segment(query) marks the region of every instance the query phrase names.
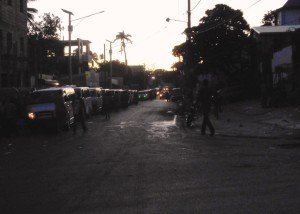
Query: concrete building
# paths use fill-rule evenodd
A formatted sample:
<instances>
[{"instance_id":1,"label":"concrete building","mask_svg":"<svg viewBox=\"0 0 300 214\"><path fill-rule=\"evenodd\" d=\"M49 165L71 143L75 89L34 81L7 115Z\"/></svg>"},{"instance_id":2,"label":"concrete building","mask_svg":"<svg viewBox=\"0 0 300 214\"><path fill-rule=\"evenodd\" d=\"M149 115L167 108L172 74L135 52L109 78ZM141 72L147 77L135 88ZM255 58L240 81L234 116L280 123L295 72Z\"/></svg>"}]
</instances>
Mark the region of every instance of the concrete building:
<instances>
[{"instance_id":1,"label":"concrete building","mask_svg":"<svg viewBox=\"0 0 300 214\"><path fill-rule=\"evenodd\" d=\"M58 80L61 84L69 84L69 69L68 67L69 55L68 51L69 43L68 41L52 40L35 40L29 39L29 59L28 61L30 69L29 73L30 79L30 87L40 87L43 83L54 79ZM97 73L95 72L99 67L96 60L97 56L94 56L90 49L90 41L88 40L77 39L71 41L72 76L73 84L80 85L85 85L89 84L95 86L99 85L99 78L97 78ZM91 80L93 79L97 79L97 82Z\"/></svg>"},{"instance_id":2,"label":"concrete building","mask_svg":"<svg viewBox=\"0 0 300 214\"><path fill-rule=\"evenodd\" d=\"M299 59L300 51L300 0L288 0L284 6L275 11L277 16L277 26L261 26L252 28L252 36L256 39L258 48L257 60L259 69L261 74L262 104L264 106L269 106L276 102L283 102L287 101L281 98L286 95L295 101L297 96L300 96L300 57ZM282 101L274 101L280 98Z\"/></svg>"},{"instance_id":3,"label":"concrete building","mask_svg":"<svg viewBox=\"0 0 300 214\"><path fill-rule=\"evenodd\" d=\"M25 85L25 81L27 68L27 6L27 0L1 0L0 3L0 87L9 87L13 86L17 87L21 87Z\"/></svg>"},{"instance_id":4,"label":"concrete building","mask_svg":"<svg viewBox=\"0 0 300 214\"><path fill-rule=\"evenodd\" d=\"M277 10L277 25L281 26L288 25L300 25L300 1L298 0L290 0L286 2L286 3L283 7Z\"/></svg>"}]
</instances>

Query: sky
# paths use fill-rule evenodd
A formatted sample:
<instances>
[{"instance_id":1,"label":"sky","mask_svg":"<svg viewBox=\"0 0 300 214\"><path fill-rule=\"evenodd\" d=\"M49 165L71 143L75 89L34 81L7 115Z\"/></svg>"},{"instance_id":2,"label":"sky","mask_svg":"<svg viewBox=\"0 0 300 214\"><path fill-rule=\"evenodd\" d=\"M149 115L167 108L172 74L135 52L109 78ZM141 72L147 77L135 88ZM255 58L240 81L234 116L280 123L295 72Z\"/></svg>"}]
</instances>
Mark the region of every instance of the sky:
<instances>
[{"instance_id":1,"label":"sky","mask_svg":"<svg viewBox=\"0 0 300 214\"><path fill-rule=\"evenodd\" d=\"M183 32L187 25L184 21L187 21L187 8L188 0L86 0L82 1L74 0L37 0L28 4L28 7L34 7L40 12L35 16L37 21L39 16L49 12L61 18L65 30L61 32L61 39L68 40L68 15L61 10L62 8L73 12L74 16L71 19L76 19L102 11L104 12L87 18L72 22L73 28L72 39L80 38L91 41L91 50L99 55L104 53L104 44L106 47L106 59L109 60L109 44L106 40L113 41L118 33L123 31L127 34L131 35L132 44L128 43L126 47L128 63L130 65L145 65L148 70L161 69L171 70L171 67L178 59L172 56L172 50L175 46L184 42L186 38ZM263 17L268 11L280 8L288 1L286 0L191 0L191 18L192 26L198 25L200 19L205 15L205 11L209 9L213 9L216 4L225 4L235 9L241 9L244 13L244 17L250 25L252 27L261 25L261 21ZM116 41L113 45L113 50L112 59L124 62L124 54L120 54L120 42ZM171 22L166 22L166 18L170 18ZM181 21L173 21L172 19Z\"/></svg>"}]
</instances>

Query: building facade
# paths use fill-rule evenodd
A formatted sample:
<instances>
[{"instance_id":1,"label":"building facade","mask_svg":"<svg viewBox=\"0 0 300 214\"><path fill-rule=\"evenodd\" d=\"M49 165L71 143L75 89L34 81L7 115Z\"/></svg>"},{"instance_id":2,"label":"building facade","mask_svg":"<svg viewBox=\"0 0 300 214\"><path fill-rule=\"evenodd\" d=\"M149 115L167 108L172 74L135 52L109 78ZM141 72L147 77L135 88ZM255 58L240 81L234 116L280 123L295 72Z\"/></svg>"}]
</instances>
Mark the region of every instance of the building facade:
<instances>
[{"instance_id":1,"label":"building facade","mask_svg":"<svg viewBox=\"0 0 300 214\"><path fill-rule=\"evenodd\" d=\"M300 25L300 1L298 0L290 0L286 2L286 3L283 7L277 10L277 25L283 26L286 25Z\"/></svg>"},{"instance_id":2,"label":"building facade","mask_svg":"<svg viewBox=\"0 0 300 214\"><path fill-rule=\"evenodd\" d=\"M25 86L25 82L27 69L27 0L0 0L0 87L21 87Z\"/></svg>"},{"instance_id":3,"label":"building facade","mask_svg":"<svg viewBox=\"0 0 300 214\"><path fill-rule=\"evenodd\" d=\"M252 36L256 39L258 48L256 57L258 62L258 66L261 74L261 87L262 105L266 107L269 106L279 106L286 102L292 102L294 103L299 101L298 97L300 96L300 57L299 59L300 51L300 0L288 0L283 7L276 10L277 16L277 26L261 26L252 28Z\"/></svg>"}]
</instances>

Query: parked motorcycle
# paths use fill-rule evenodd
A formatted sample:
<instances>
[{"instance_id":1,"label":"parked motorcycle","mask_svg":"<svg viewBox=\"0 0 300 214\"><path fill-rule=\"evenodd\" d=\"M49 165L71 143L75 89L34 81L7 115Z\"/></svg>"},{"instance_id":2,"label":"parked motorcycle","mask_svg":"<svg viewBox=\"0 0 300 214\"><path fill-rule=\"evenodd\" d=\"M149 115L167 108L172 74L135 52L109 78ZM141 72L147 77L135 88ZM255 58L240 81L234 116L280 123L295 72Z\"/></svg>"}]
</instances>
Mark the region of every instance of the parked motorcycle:
<instances>
[{"instance_id":1,"label":"parked motorcycle","mask_svg":"<svg viewBox=\"0 0 300 214\"><path fill-rule=\"evenodd\" d=\"M185 117L185 120L187 127L191 127L194 121L196 121L200 115L199 113L199 109L196 104L193 104L188 110Z\"/></svg>"}]
</instances>

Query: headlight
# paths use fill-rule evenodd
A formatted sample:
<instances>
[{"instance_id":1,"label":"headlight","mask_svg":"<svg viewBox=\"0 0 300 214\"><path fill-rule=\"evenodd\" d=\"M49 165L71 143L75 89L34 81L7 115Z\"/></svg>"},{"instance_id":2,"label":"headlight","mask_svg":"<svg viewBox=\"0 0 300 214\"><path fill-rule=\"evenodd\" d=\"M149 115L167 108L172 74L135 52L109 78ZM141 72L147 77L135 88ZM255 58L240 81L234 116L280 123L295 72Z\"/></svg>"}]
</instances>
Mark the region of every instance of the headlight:
<instances>
[{"instance_id":1,"label":"headlight","mask_svg":"<svg viewBox=\"0 0 300 214\"><path fill-rule=\"evenodd\" d=\"M35 120L36 116L35 113L31 112L28 113L28 118L31 120Z\"/></svg>"}]
</instances>

